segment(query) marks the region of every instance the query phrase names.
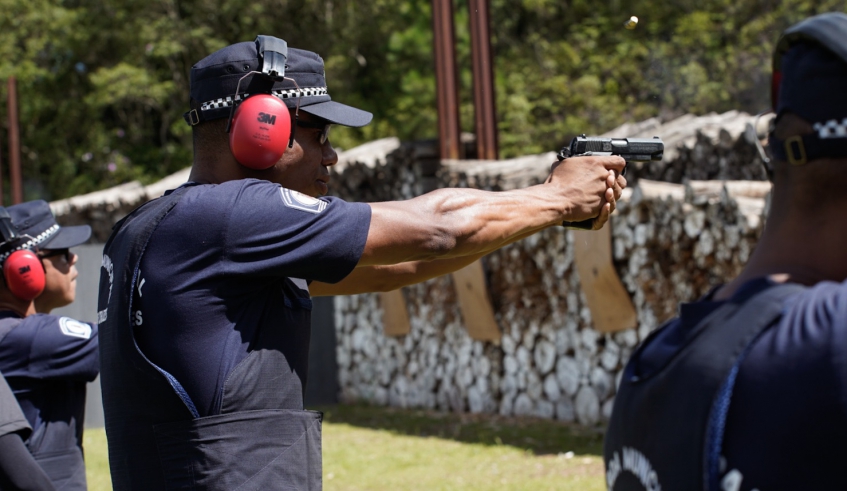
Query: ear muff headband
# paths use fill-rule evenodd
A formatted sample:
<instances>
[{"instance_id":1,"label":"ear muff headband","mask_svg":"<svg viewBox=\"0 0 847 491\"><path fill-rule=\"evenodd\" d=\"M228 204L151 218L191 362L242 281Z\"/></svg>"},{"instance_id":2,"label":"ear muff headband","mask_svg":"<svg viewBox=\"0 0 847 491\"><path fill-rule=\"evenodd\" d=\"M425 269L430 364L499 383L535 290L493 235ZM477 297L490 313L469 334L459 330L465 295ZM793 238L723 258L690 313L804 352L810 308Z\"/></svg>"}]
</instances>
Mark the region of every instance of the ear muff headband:
<instances>
[{"instance_id":1,"label":"ear muff headband","mask_svg":"<svg viewBox=\"0 0 847 491\"><path fill-rule=\"evenodd\" d=\"M285 62L287 58L287 43L283 40L273 37L259 35L256 40L257 50L261 64L261 71L248 72L238 82L234 99L238 99L241 84L247 76L258 77L266 82L259 85L267 91L249 96L236 107L232 106L226 130L229 134L230 149L238 162L248 168L262 170L272 167L281 157L286 149L293 146L293 129L299 114L300 97L297 98L293 121L287 106L281 100L270 94L275 81L290 80L299 92L300 88L294 80L285 76Z\"/></svg>"},{"instance_id":2,"label":"ear muff headband","mask_svg":"<svg viewBox=\"0 0 847 491\"><path fill-rule=\"evenodd\" d=\"M15 250L31 238L20 235L12 223L10 216L5 208L0 207L0 235L3 241L0 245L0 251L5 252L12 251L3 263L3 276L7 287L14 296L23 300L30 301L39 296L45 288L46 280L44 267L40 259L34 252L28 249Z\"/></svg>"},{"instance_id":3,"label":"ear muff headband","mask_svg":"<svg viewBox=\"0 0 847 491\"><path fill-rule=\"evenodd\" d=\"M281 39L271 36L258 35L255 41L258 55L261 60L261 71L276 81L282 81L285 77L285 71L288 54L287 42Z\"/></svg>"}]
</instances>

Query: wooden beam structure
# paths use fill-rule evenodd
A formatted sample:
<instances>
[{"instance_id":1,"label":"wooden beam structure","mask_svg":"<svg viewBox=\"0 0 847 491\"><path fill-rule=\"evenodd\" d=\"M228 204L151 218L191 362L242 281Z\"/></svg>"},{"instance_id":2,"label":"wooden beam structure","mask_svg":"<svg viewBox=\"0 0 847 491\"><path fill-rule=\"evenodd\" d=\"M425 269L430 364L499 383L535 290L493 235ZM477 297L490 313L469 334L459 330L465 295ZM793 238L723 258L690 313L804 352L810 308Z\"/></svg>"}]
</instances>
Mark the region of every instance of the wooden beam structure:
<instances>
[{"instance_id":1,"label":"wooden beam structure","mask_svg":"<svg viewBox=\"0 0 847 491\"><path fill-rule=\"evenodd\" d=\"M8 123L10 163L11 192L12 198L12 204L17 204L23 201L22 177L21 168L20 141L16 84L15 76L8 79Z\"/></svg>"},{"instance_id":2,"label":"wooden beam structure","mask_svg":"<svg viewBox=\"0 0 847 491\"><path fill-rule=\"evenodd\" d=\"M502 336L496 320L485 280L482 262L478 260L462 269L452 273L452 277L464 323L469 335L476 340L493 342L498 345Z\"/></svg>"},{"instance_id":3,"label":"wooden beam structure","mask_svg":"<svg viewBox=\"0 0 847 491\"><path fill-rule=\"evenodd\" d=\"M460 137L460 129L458 87L458 74L456 66L454 18L452 0L432 0L435 62L439 136L440 158L445 159L458 159L462 157Z\"/></svg>"},{"instance_id":4,"label":"wooden beam structure","mask_svg":"<svg viewBox=\"0 0 847 491\"><path fill-rule=\"evenodd\" d=\"M497 160L499 156L498 147L498 138L493 70L493 60L491 47L490 28L489 0L469 0L473 79L476 144L478 159L487 160Z\"/></svg>"},{"instance_id":5,"label":"wooden beam structure","mask_svg":"<svg viewBox=\"0 0 847 491\"><path fill-rule=\"evenodd\" d=\"M401 289L392 291L379 293L380 304L383 311L383 331L386 336L400 336L409 335L411 328L405 298Z\"/></svg>"},{"instance_id":6,"label":"wooden beam structure","mask_svg":"<svg viewBox=\"0 0 847 491\"><path fill-rule=\"evenodd\" d=\"M614 267L611 246L611 221L601 229L597 231L574 231L574 260L579 276L582 290L591 314L595 330L605 333L617 332L637 327L637 313L631 299Z\"/></svg>"}]
</instances>

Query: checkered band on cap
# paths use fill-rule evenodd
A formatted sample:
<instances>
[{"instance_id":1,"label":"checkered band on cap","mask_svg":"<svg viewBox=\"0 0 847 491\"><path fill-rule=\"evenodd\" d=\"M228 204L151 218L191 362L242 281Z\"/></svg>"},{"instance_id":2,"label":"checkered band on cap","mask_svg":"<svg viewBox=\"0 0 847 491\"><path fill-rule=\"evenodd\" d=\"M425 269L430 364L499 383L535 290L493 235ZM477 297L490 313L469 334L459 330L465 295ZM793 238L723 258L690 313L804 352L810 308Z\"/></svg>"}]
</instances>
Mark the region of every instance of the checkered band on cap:
<instances>
[{"instance_id":1,"label":"checkered band on cap","mask_svg":"<svg viewBox=\"0 0 847 491\"><path fill-rule=\"evenodd\" d=\"M60 228L58 224L55 224L40 234L35 237L30 237L27 241L20 244L12 250L0 254L0 265L13 253L20 250L33 250L41 243L46 241L54 235ZM22 237L28 237L27 235Z\"/></svg>"},{"instance_id":2,"label":"checkered band on cap","mask_svg":"<svg viewBox=\"0 0 847 491\"><path fill-rule=\"evenodd\" d=\"M818 132L818 136L822 139L843 138L847 138L847 117L840 121L834 119L821 123L816 123L813 125L813 129Z\"/></svg>"},{"instance_id":3,"label":"checkered band on cap","mask_svg":"<svg viewBox=\"0 0 847 491\"><path fill-rule=\"evenodd\" d=\"M323 96L329 95L327 87L312 87L310 88L279 90L273 90L272 94L281 99L290 99L298 97L305 98ZM201 111L213 110L215 109L228 108L235 104L239 103L251 95L243 93L206 102L201 104Z\"/></svg>"}]
</instances>

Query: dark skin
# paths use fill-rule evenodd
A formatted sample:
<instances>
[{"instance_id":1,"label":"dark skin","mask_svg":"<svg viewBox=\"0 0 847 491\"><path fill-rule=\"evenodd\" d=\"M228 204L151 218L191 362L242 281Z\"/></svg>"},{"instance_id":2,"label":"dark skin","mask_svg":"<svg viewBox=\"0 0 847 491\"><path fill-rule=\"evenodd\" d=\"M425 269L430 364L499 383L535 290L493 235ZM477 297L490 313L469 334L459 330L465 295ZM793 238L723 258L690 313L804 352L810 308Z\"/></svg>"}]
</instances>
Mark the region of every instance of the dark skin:
<instances>
[{"instance_id":1,"label":"dark skin","mask_svg":"<svg viewBox=\"0 0 847 491\"><path fill-rule=\"evenodd\" d=\"M0 311L10 311L22 318L36 313L35 305L33 301L27 301L16 297L10 292L6 286L5 281L0 281Z\"/></svg>"},{"instance_id":2,"label":"dark skin","mask_svg":"<svg viewBox=\"0 0 847 491\"><path fill-rule=\"evenodd\" d=\"M847 277L847 257L844 253L847 242L847 227L842 226L847 199L843 192L846 178L844 172L847 159L819 159L796 167L786 162L774 162L774 182L769 216L763 233L753 254L740 275L715 293L715 300L728 299L746 282L756 278L768 277L777 282L789 282L810 285L823 281L843 282ZM775 129L776 136L783 138L811 133L813 129L807 121L789 113L781 117Z\"/></svg>"},{"instance_id":3,"label":"dark skin","mask_svg":"<svg viewBox=\"0 0 847 491\"><path fill-rule=\"evenodd\" d=\"M581 157L554 164L546 183L523 189L496 193L470 189L442 189L405 201L371 203L371 222L365 247L356 269L337 284L311 282L310 295L316 296L388 291L455 271L491 252L546 228L560 226L563 221L578 221L594 218L594 228L598 229L606 223L627 181L620 174L626 163L619 157ZM296 127L294 144L271 169L258 171L237 164L229 149L221 122L209 122L201 137L195 132L195 159L189 180L204 183L218 183L236 179L254 178L267 180L314 197L326 194L329 182L329 167L337 163L338 157L330 142L320 143L320 129ZM305 121L320 122L317 118L301 110L298 118Z\"/></svg>"},{"instance_id":4,"label":"dark skin","mask_svg":"<svg viewBox=\"0 0 847 491\"><path fill-rule=\"evenodd\" d=\"M0 310L15 312L19 317L25 317L37 313L48 313L54 309L68 305L74 301L76 290L76 280L78 273L76 266L78 256L70 251L67 257L63 254L46 257L41 257L51 251L36 251L41 259L45 274L45 287L43 291L35 300L29 301L15 297L6 286L5 281L0 281Z\"/></svg>"},{"instance_id":5,"label":"dark skin","mask_svg":"<svg viewBox=\"0 0 847 491\"><path fill-rule=\"evenodd\" d=\"M50 313L53 309L62 307L70 304L75 300L76 286L76 280L78 273L76 265L79 256L69 251L67 257L63 254L48 254L52 251L39 251L45 272L45 289L34 301L36 312L41 313Z\"/></svg>"}]
</instances>

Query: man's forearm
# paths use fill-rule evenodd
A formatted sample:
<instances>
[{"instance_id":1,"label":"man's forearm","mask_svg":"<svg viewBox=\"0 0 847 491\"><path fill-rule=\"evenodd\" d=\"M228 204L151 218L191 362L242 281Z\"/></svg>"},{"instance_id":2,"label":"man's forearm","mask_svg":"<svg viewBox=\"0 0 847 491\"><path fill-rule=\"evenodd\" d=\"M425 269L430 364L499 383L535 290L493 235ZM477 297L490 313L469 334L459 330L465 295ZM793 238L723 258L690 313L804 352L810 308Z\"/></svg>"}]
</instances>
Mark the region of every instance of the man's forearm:
<instances>
[{"instance_id":1,"label":"man's forearm","mask_svg":"<svg viewBox=\"0 0 847 491\"><path fill-rule=\"evenodd\" d=\"M372 215L366 243L358 266L390 265L410 261L444 259L481 254L497 249L525 235L565 221L577 221L599 217L593 223L596 228L606 222L625 183L624 179L616 174L623 169L624 161L619 157L578 157L554 164L550 175L544 184L517 190L493 192L470 189L441 189L407 201L377 203L371 204Z\"/></svg>"},{"instance_id":2,"label":"man's forearm","mask_svg":"<svg viewBox=\"0 0 847 491\"><path fill-rule=\"evenodd\" d=\"M407 201L372 204L372 224L366 249L358 265L362 266L389 264L419 260L445 259L473 255L482 255L544 228L561 223L561 217L569 212L542 185L515 191L491 192L469 189L449 189L439 190Z\"/></svg>"},{"instance_id":3,"label":"man's forearm","mask_svg":"<svg viewBox=\"0 0 847 491\"><path fill-rule=\"evenodd\" d=\"M393 265L361 266L356 268L346 277L338 283L333 284L314 282L310 285L310 292L311 296L349 295L373 292L387 292L455 272L471 264L497 248L465 256L427 261L410 261ZM509 243L515 242L533 234L535 230L514 237Z\"/></svg>"}]
</instances>

